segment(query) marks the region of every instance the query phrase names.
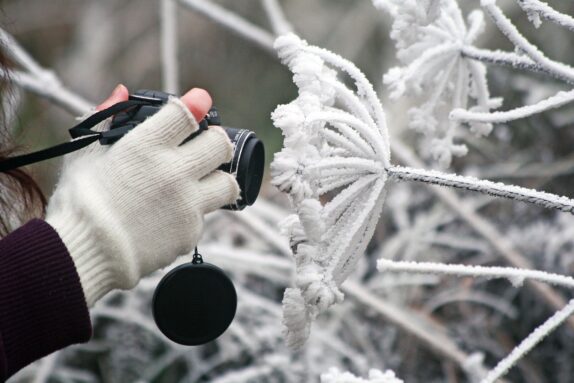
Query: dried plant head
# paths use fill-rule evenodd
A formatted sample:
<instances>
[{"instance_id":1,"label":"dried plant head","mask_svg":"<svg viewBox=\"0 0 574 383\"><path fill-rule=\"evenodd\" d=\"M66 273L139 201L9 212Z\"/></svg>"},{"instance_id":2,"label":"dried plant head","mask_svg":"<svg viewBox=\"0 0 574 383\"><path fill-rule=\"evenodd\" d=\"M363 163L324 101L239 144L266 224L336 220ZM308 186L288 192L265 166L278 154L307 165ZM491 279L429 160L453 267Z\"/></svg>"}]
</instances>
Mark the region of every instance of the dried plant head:
<instances>
[{"instance_id":1,"label":"dried plant head","mask_svg":"<svg viewBox=\"0 0 574 383\"><path fill-rule=\"evenodd\" d=\"M423 134L428 143L428 152L443 168L449 166L453 156L464 156L467 152L467 146L459 142L458 122L448 119L451 109L460 108L483 112L499 106L500 100L490 98L486 77L486 67L481 63L468 58L463 55L464 48L472 45L484 28L484 14L478 10L471 12L465 20L455 0L374 0L376 6L389 12L393 20L391 38L396 42L397 56L402 65L390 69L383 78L383 82L389 86L391 99L396 99L405 96L415 99L415 105L408 110L409 127ZM477 135L489 135L493 125L486 123L470 123L471 131Z\"/></svg>"},{"instance_id":2,"label":"dried plant head","mask_svg":"<svg viewBox=\"0 0 574 383\"><path fill-rule=\"evenodd\" d=\"M390 149L384 111L371 85L360 71L350 62L331 52L309 45L292 33L276 39L275 46L281 60L293 73L293 80L299 90L297 98L288 104L279 106L272 114L274 125L282 130L284 137L284 148L275 155L271 168L274 186L289 194L296 214L285 221L283 231L289 234L296 267L295 287L286 289L283 302L285 333L288 345L295 348L302 346L309 334L311 323L318 314L344 298L339 287L353 269L371 237L381 211L385 192L386 170L390 165ZM348 88L336 75L341 72L353 80L355 89Z\"/></svg>"}]
</instances>

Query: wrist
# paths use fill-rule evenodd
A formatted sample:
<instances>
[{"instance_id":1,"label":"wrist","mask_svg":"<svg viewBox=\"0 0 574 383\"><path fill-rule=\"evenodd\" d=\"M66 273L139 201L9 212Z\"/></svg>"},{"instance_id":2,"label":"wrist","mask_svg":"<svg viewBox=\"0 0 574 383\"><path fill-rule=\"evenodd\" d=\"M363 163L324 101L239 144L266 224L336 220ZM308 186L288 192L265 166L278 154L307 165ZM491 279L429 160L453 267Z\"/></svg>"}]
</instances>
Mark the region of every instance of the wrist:
<instances>
[{"instance_id":1,"label":"wrist","mask_svg":"<svg viewBox=\"0 0 574 383\"><path fill-rule=\"evenodd\" d=\"M133 250L120 222L108 207L109 203L98 190L92 179L77 169L82 169L82 160L76 160L76 169L69 168L51 199L47 209L46 222L51 225L59 235L68 250L78 273L88 306L90 307L105 294L116 288L129 288L135 285L140 279L140 275Z\"/></svg>"},{"instance_id":2,"label":"wrist","mask_svg":"<svg viewBox=\"0 0 574 383\"><path fill-rule=\"evenodd\" d=\"M49 214L46 219L46 222L51 225L61 238L68 251L77 271L88 307L92 307L95 302L117 286L113 264L109 260L107 255L98 243L98 240L91 225L84 220L78 219L73 214L64 211L54 214Z\"/></svg>"}]
</instances>

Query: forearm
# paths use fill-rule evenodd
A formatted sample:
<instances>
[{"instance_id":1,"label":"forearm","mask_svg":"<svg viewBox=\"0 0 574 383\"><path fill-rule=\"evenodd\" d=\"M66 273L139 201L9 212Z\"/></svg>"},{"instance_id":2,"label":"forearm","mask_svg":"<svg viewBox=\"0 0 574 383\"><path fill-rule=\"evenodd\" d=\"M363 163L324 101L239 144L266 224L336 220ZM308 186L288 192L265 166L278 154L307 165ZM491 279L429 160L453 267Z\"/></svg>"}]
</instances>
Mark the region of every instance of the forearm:
<instances>
[{"instance_id":1,"label":"forearm","mask_svg":"<svg viewBox=\"0 0 574 383\"><path fill-rule=\"evenodd\" d=\"M87 341L91 335L91 326L88 310L76 268L64 244L56 231L44 221L33 220L0 241L0 381L3 381L28 364L48 354L72 344Z\"/></svg>"}]
</instances>

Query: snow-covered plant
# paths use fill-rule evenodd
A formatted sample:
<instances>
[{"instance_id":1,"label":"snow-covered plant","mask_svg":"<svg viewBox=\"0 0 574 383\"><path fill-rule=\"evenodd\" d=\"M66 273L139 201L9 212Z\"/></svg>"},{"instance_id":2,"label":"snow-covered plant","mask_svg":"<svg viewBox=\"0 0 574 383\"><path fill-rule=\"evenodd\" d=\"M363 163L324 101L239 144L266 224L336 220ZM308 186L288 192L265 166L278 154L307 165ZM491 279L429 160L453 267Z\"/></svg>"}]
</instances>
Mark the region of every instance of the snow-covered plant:
<instances>
[{"instance_id":1,"label":"snow-covered plant","mask_svg":"<svg viewBox=\"0 0 574 383\"><path fill-rule=\"evenodd\" d=\"M275 126L281 129L285 138L283 150L276 154L272 166L272 183L289 195L296 213L284 221L282 230L289 237L295 261L295 287L286 289L283 300L283 321L287 345L299 349L309 336L311 324L319 314L344 298L340 286L353 270L369 241L381 212L387 179L414 181L453 187L526 202L567 212L574 213L574 200L539 191L430 170L393 166L390 161L389 140L383 108L365 76L352 63L329 51L309 45L292 33L277 39L275 46L281 59L293 73L293 79L299 90L298 97L289 104L278 106L272 115ZM467 268L463 266L424 265L422 270L490 277L507 277L518 286L527 278L574 287L574 279L535 271L497 269ZM524 341L519 354L511 354L508 358L517 358L525 353L573 312L569 304L541 327L549 331L538 331ZM500 363L508 367L495 369L484 382L492 382L506 372L511 363L507 359ZM356 90L352 90L336 77L336 68L353 79ZM381 260L378 266L385 271L395 264ZM417 267L407 263L408 271L416 271Z\"/></svg>"},{"instance_id":2,"label":"snow-covered plant","mask_svg":"<svg viewBox=\"0 0 574 383\"><path fill-rule=\"evenodd\" d=\"M409 127L425 135L432 155L442 167L448 167L453 156L461 156L467 153L467 146L456 141L459 122L448 119L449 110L460 108L484 112L500 106L500 99L490 99L486 76L486 68L483 63L472 60L463 55L464 49L471 46L484 28L484 17L482 11L474 10L465 21L456 0L375 0L375 5L388 11L394 17L390 36L395 41L397 49L397 57L403 66L391 68L384 77L383 82L389 86L391 99L396 99L403 96L419 97L420 104L409 109ZM488 135L493 127L490 123L471 123L471 131L478 135Z\"/></svg>"},{"instance_id":3,"label":"snow-covered plant","mask_svg":"<svg viewBox=\"0 0 574 383\"><path fill-rule=\"evenodd\" d=\"M453 156L460 156L467 153L467 146L454 141L461 134L456 131L461 122L468 124L472 132L479 135L486 135L492 130L492 124L511 121L536 114L571 103L574 99L574 90L562 91L533 105L519 107L513 110L497 112L490 111L501 106L502 99L490 98L486 77L485 63L507 66L532 71L561 80L566 84L572 84L574 79L574 68L549 58L522 35L497 5L495 0L482 0L480 5L496 26L515 47L514 52L476 48L473 44L484 27L483 13L479 10L472 11L465 20L455 0L372 0L376 6L387 11L393 18L391 37L396 41L397 57L403 66L390 69L383 80L391 89L391 99L403 96L418 96L418 105L409 108L409 126L423 133L430 141L426 146L442 167L448 166ZM547 4L538 0L516 0L537 28L543 18L569 29L574 30L574 18L558 12Z\"/></svg>"},{"instance_id":4,"label":"snow-covered plant","mask_svg":"<svg viewBox=\"0 0 574 383\"><path fill-rule=\"evenodd\" d=\"M387 180L410 180L462 188L572 212L572 201L544 193L480 180L417 169L393 166L387 156L390 143L400 163L421 168L421 162L398 137L388 142L382 109L368 82L351 63L294 38L282 45L284 60L294 72L300 97L273 115L285 134L285 146L274 165L275 184L291 195L296 214L286 220L282 230L290 236L292 247L277 232L278 222L288 214L282 208L260 198L256 205L241 213L208 215L201 247L207 258L230 272L239 292L238 316L226 334L212 344L191 349L172 344L155 328L149 310L152 291L163 273L156 274L129 293L112 294L93 310L94 341L64 350L34 364L12 379L16 382L81 381L207 381L220 382L268 381L295 382L310 381L365 382L400 382L387 369L397 371L407 382L436 381L455 380L495 381L565 319L574 328L574 301L550 316L547 309L564 305L562 293L571 291L574 281L566 275L573 267L572 257L574 216L545 213L515 205L492 210L493 199L477 196L458 197L448 190L403 183L390 189L384 219L364 256L360 250L369 240L368 230L377 219L366 203L380 184L382 198ZM449 114L455 122L467 124L479 134L487 132L492 124L538 113L571 102L571 91L562 92L535 105L506 112L489 112L498 101L489 98L484 73L473 74L471 70L484 64L508 66L560 80L556 86L542 80L528 90L528 104L538 101L541 88L555 92L564 84L574 84L573 69L546 57L515 29L493 0L479 3L485 12L514 45L514 51L495 51L474 47L482 23L479 11L463 18L454 0L375 0L396 17L397 36L405 41L396 84L406 95L418 97L411 121L423 128L431 144L422 146L444 163L451 155L463 154L466 130L446 119L456 102L467 104ZM270 31L225 8L225 1L215 3L208 0L161 0L160 7L163 89L177 92L180 59L177 47L189 43L176 25L179 8L190 9L275 57L274 36L293 29L280 8L282 2L291 15L309 15L306 2L260 0L269 21ZM92 105L63 85L82 86L67 73L61 82L50 69L40 67L10 35L0 30L0 39L18 69L0 75L74 114L81 114ZM528 367L515 370L533 381L573 382L572 343L566 330L535 349ZM82 69L76 79L83 79L85 64L109 78L109 61L92 59L120 52L120 40L93 39L90 26L99 28L105 3L81 8L76 46L90 49L73 49L73 59ZM488 171L491 177L504 177L520 166L514 177L553 177L566 174L573 167L570 159L525 166L522 157L492 158ZM338 7L328 7L319 19L312 15L321 32L345 33L345 39L332 39L367 46L366 28L355 28L357 16L366 12L358 3L336 24L321 23ZM537 28L544 21L574 31L574 19L537 0L515 0ZM317 321L304 349L291 354L281 339L281 294L292 281L291 249L296 259L294 300L286 300L284 321L301 325L287 330L288 340L302 342L314 317ZM554 156L546 140L568 137L568 130L539 130L542 139L525 153L528 161L539 148ZM413 78L407 76L418 55L430 61L442 60L443 65L422 65ZM489 373L485 366L508 352L509 343L526 338ZM456 165L475 174L485 170L462 160ZM341 302L343 292L347 297L328 313L315 318L331 301ZM482 279L507 278L511 283L485 284ZM434 109L422 110L434 93L437 99ZM435 43L446 49L429 58ZM505 79L502 72L489 70L494 80ZM549 36L546 29L534 30L541 39ZM551 186L569 186L567 176ZM336 216L327 221L324 214L337 208ZM344 274L356 267L355 273L343 284ZM129 53L128 72L137 72ZM560 115L564 125L572 120L567 113ZM348 32L344 21L353 20L353 31ZM481 284L469 287L469 277L476 278ZM513 90L523 78L507 82ZM445 78L447 65L452 65L451 78ZM91 77L93 86L105 78ZM523 331L536 328L530 336L524 337ZM39 9L52 3L37 1ZM503 337L489 337L493 332L504 333ZM66 68L58 58L55 68ZM522 269L502 267L507 262ZM460 280L443 275L463 275ZM499 133L514 134L508 127Z\"/></svg>"},{"instance_id":5,"label":"snow-covered plant","mask_svg":"<svg viewBox=\"0 0 574 383\"><path fill-rule=\"evenodd\" d=\"M397 378L393 372L389 371L382 372L378 370L374 369L369 371L369 375L368 379L364 379L356 376L348 372L341 372L335 368L333 368L326 373L321 375L321 383L403 383L403 381Z\"/></svg>"},{"instance_id":6,"label":"snow-covered plant","mask_svg":"<svg viewBox=\"0 0 574 383\"><path fill-rule=\"evenodd\" d=\"M371 85L354 65L331 52L309 45L292 33L277 39L275 46L281 59L294 73L293 79L299 90L299 96L289 104L279 106L272 114L274 125L281 129L285 137L283 150L275 155L272 166L273 184L290 195L297 213L284 223L284 231L289 236L294 253L296 268L296 287L287 289L283 301L287 343L297 349L308 337L310 324L318 314L344 298L339 287L353 269L371 237L382 208L387 177L385 169L390 166L390 151L384 111ZM333 68L339 69L351 77L357 89L356 93L337 79L337 73ZM339 193L323 205L320 198L341 189Z\"/></svg>"}]
</instances>

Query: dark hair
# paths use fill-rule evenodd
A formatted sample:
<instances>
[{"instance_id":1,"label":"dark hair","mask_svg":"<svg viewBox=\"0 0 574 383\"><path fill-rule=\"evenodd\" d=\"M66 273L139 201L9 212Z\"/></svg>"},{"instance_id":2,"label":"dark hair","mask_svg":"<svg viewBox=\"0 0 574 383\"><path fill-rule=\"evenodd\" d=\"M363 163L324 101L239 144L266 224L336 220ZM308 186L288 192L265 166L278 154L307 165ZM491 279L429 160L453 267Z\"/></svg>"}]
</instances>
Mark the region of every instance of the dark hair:
<instances>
[{"instance_id":1,"label":"dark hair","mask_svg":"<svg viewBox=\"0 0 574 383\"><path fill-rule=\"evenodd\" d=\"M3 237L20 225L30 219L43 215L46 203L46 199L38 185L28 173L21 169L16 169L4 173L0 173L0 238ZM0 80L0 161L11 155L17 148L13 143L7 124L6 114L4 108L6 99L10 91L9 71L10 63L2 45L0 43L0 71L5 74Z\"/></svg>"}]
</instances>

